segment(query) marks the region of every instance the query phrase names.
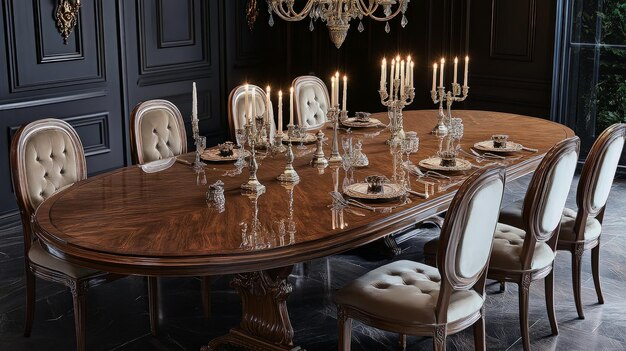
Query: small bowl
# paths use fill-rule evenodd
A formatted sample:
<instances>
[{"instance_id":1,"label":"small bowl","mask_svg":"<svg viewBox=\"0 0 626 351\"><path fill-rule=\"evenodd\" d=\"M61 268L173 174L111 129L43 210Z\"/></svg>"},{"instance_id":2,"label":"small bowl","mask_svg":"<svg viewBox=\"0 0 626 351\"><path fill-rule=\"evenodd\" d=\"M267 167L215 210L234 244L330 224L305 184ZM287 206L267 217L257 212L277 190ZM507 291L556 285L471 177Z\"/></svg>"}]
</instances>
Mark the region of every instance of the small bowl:
<instances>
[{"instance_id":1,"label":"small bowl","mask_svg":"<svg viewBox=\"0 0 626 351\"><path fill-rule=\"evenodd\" d=\"M492 135L493 147L496 148L505 148L507 147L508 135L502 134Z\"/></svg>"}]
</instances>

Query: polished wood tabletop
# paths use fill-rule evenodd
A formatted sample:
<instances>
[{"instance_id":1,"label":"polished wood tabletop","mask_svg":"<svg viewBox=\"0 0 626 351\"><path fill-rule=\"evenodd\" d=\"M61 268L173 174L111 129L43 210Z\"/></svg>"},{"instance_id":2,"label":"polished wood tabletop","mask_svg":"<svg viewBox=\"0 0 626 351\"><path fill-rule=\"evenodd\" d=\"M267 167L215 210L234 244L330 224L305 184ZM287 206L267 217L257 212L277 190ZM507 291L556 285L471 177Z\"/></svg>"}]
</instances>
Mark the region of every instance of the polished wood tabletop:
<instances>
[{"instance_id":1,"label":"polished wood tabletop","mask_svg":"<svg viewBox=\"0 0 626 351\"><path fill-rule=\"evenodd\" d=\"M208 184L221 180L225 183L225 211L221 213L207 206L205 196L209 185L198 185L196 172L189 166L178 162L168 169L157 173L146 173L139 167L133 166L92 177L50 197L38 208L35 219L37 234L55 255L83 265L109 272L144 275L206 275L257 271L281 267L341 252L381 238L392 231L445 211L458 187L452 187L425 199L413 196L410 203L395 209L390 213L376 213L365 210L344 211L342 224L333 223L332 199L329 194L338 184L340 190L345 171L341 168L328 168L322 173L308 165L313 153L296 158L294 165L302 181L292 187L282 185L276 179L286 165L284 155L260 160L259 179L268 189L257 199L240 194L240 185L248 180L248 169L236 176L224 176L225 172L233 169L232 163L209 163L205 172ZM574 134L569 128L546 120L511 114L482 111L455 111L455 116L463 118L465 132L461 145L466 151L476 142L489 139L494 134L508 134L511 140L540 151L536 153L524 151L515 154L519 159L505 161L509 181L533 171L547 150L558 142ZM364 132L353 130L354 138L363 138L363 150L369 158L370 166L353 171L357 181L374 174L392 175L392 159L385 141L389 136L388 130L372 128ZM436 111L423 110L404 112L404 129L418 131L421 149L410 157L414 163L436 153L439 139L428 133L436 123ZM387 122L386 113L371 116ZM326 136L332 138L332 129L324 129ZM468 157L475 165L487 164ZM303 152L294 144L295 154ZM330 147L325 145L326 156L330 154ZM290 192L294 198L290 207Z\"/></svg>"}]
</instances>

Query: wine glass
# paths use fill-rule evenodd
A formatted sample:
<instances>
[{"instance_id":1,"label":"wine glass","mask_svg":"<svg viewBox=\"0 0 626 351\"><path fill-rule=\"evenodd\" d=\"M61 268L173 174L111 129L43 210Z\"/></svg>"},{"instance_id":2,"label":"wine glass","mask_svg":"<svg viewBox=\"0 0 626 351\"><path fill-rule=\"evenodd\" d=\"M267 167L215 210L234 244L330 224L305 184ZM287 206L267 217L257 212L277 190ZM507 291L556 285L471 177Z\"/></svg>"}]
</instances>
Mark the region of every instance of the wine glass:
<instances>
[{"instance_id":1,"label":"wine glass","mask_svg":"<svg viewBox=\"0 0 626 351\"><path fill-rule=\"evenodd\" d=\"M235 130L236 143L238 147L238 156L237 160L234 165L237 168L243 168L245 165L244 157L245 153L245 144L247 140L246 130L242 128Z\"/></svg>"},{"instance_id":2,"label":"wine glass","mask_svg":"<svg viewBox=\"0 0 626 351\"><path fill-rule=\"evenodd\" d=\"M300 150L303 150L308 148L304 145L304 141L307 135L306 130L308 130L304 127L296 127L297 132L297 136L300 140L300 143L298 147L296 147Z\"/></svg>"}]
</instances>

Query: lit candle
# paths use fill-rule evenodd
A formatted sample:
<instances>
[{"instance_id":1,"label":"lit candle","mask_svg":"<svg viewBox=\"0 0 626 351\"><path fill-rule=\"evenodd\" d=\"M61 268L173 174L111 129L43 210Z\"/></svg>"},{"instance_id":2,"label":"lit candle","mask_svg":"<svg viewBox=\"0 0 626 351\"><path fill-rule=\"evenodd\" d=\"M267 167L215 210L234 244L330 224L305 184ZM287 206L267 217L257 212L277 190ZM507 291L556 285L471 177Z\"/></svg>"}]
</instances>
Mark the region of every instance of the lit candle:
<instances>
[{"instance_id":1,"label":"lit candle","mask_svg":"<svg viewBox=\"0 0 626 351\"><path fill-rule=\"evenodd\" d=\"M405 79L405 62L403 59L400 63L400 95L402 96L404 95Z\"/></svg>"},{"instance_id":2,"label":"lit candle","mask_svg":"<svg viewBox=\"0 0 626 351\"><path fill-rule=\"evenodd\" d=\"M400 67L397 67L395 74L395 79L399 79L400 71ZM399 65L401 61L399 54L396 58L396 63Z\"/></svg>"},{"instance_id":3,"label":"lit candle","mask_svg":"<svg viewBox=\"0 0 626 351\"><path fill-rule=\"evenodd\" d=\"M293 94L294 90L292 86L290 89L290 125L294 126L294 117L293 100Z\"/></svg>"},{"instance_id":4,"label":"lit candle","mask_svg":"<svg viewBox=\"0 0 626 351\"><path fill-rule=\"evenodd\" d=\"M278 97L279 95L278 102L278 122L279 132L278 134L282 136L283 134L283 118L282 99L282 90L279 90Z\"/></svg>"},{"instance_id":5,"label":"lit candle","mask_svg":"<svg viewBox=\"0 0 626 351\"><path fill-rule=\"evenodd\" d=\"M457 84L457 75L458 63L458 59L459 58L455 57L454 62L454 71L453 80L453 84Z\"/></svg>"},{"instance_id":6,"label":"lit candle","mask_svg":"<svg viewBox=\"0 0 626 351\"><path fill-rule=\"evenodd\" d=\"M464 81L464 86L467 87L468 87L468 74L469 58L467 55L465 58L465 64Z\"/></svg>"},{"instance_id":7,"label":"lit candle","mask_svg":"<svg viewBox=\"0 0 626 351\"><path fill-rule=\"evenodd\" d=\"M390 96L393 96L394 92L394 83L395 69L396 63L395 59L392 59L390 74L390 82L389 80L390 86Z\"/></svg>"},{"instance_id":8,"label":"lit candle","mask_svg":"<svg viewBox=\"0 0 626 351\"><path fill-rule=\"evenodd\" d=\"M410 81L410 85L409 83L410 88L413 88L414 86L414 62L411 62L411 66Z\"/></svg>"},{"instance_id":9,"label":"lit candle","mask_svg":"<svg viewBox=\"0 0 626 351\"><path fill-rule=\"evenodd\" d=\"M437 69L438 67L437 63L434 63L433 66L433 70L432 87L432 91L436 91L436 81Z\"/></svg>"},{"instance_id":10,"label":"lit candle","mask_svg":"<svg viewBox=\"0 0 626 351\"><path fill-rule=\"evenodd\" d=\"M249 122L250 120L251 122L251 115L250 111L249 98L248 93L249 95L249 86L246 82L245 87L245 95L244 116L246 116Z\"/></svg>"},{"instance_id":11,"label":"lit candle","mask_svg":"<svg viewBox=\"0 0 626 351\"><path fill-rule=\"evenodd\" d=\"M340 81L339 76L339 72L337 71L335 75L335 80L336 84L335 89L335 104L338 105L339 103L339 87Z\"/></svg>"},{"instance_id":12,"label":"lit candle","mask_svg":"<svg viewBox=\"0 0 626 351\"><path fill-rule=\"evenodd\" d=\"M253 122L256 120L257 114L256 92L256 88L254 86L252 89L252 96L251 100L252 106L252 118ZM255 122L254 124L256 124Z\"/></svg>"},{"instance_id":13,"label":"lit candle","mask_svg":"<svg viewBox=\"0 0 626 351\"><path fill-rule=\"evenodd\" d=\"M409 71L412 61L410 54L407 58L406 69L406 74L405 78L406 82L405 85L410 87L410 71Z\"/></svg>"},{"instance_id":14,"label":"lit candle","mask_svg":"<svg viewBox=\"0 0 626 351\"><path fill-rule=\"evenodd\" d=\"M269 123L270 119L269 112L270 101L271 89L269 85L268 85L266 89L266 98L265 105L266 109L265 114L265 123Z\"/></svg>"},{"instance_id":15,"label":"lit candle","mask_svg":"<svg viewBox=\"0 0 626 351\"><path fill-rule=\"evenodd\" d=\"M381 74L380 85L380 89L381 91L385 89L386 71L386 60L387 59L383 58L381 66Z\"/></svg>"},{"instance_id":16,"label":"lit candle","mask_svg":"<svg viewBox=\"0 0 626 351\"><path fill-rule=\"evenodd\" d=\"M444 87L444 72L445 60L446 59L442 58L440 64L440 87Z\"/></svg>"},{"instance_id":17,"label":"lit candle","mask_svg":"<svg viewBox=\"0 0 626 351\"><path fill-rule=\"evenodd\" d=\"M347 112L347 77L348 76L344 75L343 80L343 111L346 112Z\"/></svg>"},{"instance_id":18,"label":"lit candle","mask_svg":"<svg viewBox=\"0 0 626 351\"><path fill-rule=\"evenodd\" d=\"M331 109L335 104L335 77L333 76L331 76Z\"/></svg>"}]
</instances>

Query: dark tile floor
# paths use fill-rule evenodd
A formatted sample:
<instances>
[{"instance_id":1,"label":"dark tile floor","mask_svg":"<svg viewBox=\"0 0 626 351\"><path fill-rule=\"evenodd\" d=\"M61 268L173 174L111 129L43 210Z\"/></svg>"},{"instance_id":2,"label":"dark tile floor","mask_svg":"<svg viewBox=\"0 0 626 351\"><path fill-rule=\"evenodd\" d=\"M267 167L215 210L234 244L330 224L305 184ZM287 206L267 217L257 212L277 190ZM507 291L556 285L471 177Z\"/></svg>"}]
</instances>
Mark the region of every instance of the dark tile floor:
<instances>
[{"instance_id":1,"label":"dark tile floor","mask_svg":"<svg viewBox=\"0 0 626 351\"><path fill-rule=\"evenodd\" d=\"M87 340L88 350L197 350L210 339L227 332L230 327L238 323L240 310L238 297L228 286L229 276L214 279L212 298L212 318L203 318L200 306L200 281L192 278L163 278L160 283L161 303L161 337L150 336L146 298L146 280L139 277L128 277L92 290L88 296ZM626 218L626 181L616 181L609 202L602 241L601 272L606 304L598 306L590 271L589 254L585 255L583 278L583 299L587 319L578 320L572 296L569 253L562 253L557 256L556 271L556 308L561 335L551 336L546 314L542 282L531 285L530 328L533 350L626 350L626 237L622 232ZM24 308L23 246L19 222L0 224L0 350L72 350L74 346L74 324L70 292L60 286L37 280L37 310L31 338L22 337ZM337 340L335 307L332 302L332 292L365 272L388 262L379 255L376 248L371 248L314 261L308 278L293 276L294 292L288 300L296 342L310 351L336 349ZM489 292L486 303L488 349L493 350L521 350L519 334L517 288L509 283L506 293L499 293L497 283L488 286ZM398 336L355 323L352 342L353 350L390 350L395 348ZM404 253L398 258L422 260L422 244L439 233L432 229L424 229L403 245ZM463 332L448 339L449 350L473 350L472 332ZM527 178L507 186L506 203L522 198ZM410 337L409 350L428 350L432 348L430 339ZM569 205L574 205L572 192Z\"/></svg>"}]
</instances>

